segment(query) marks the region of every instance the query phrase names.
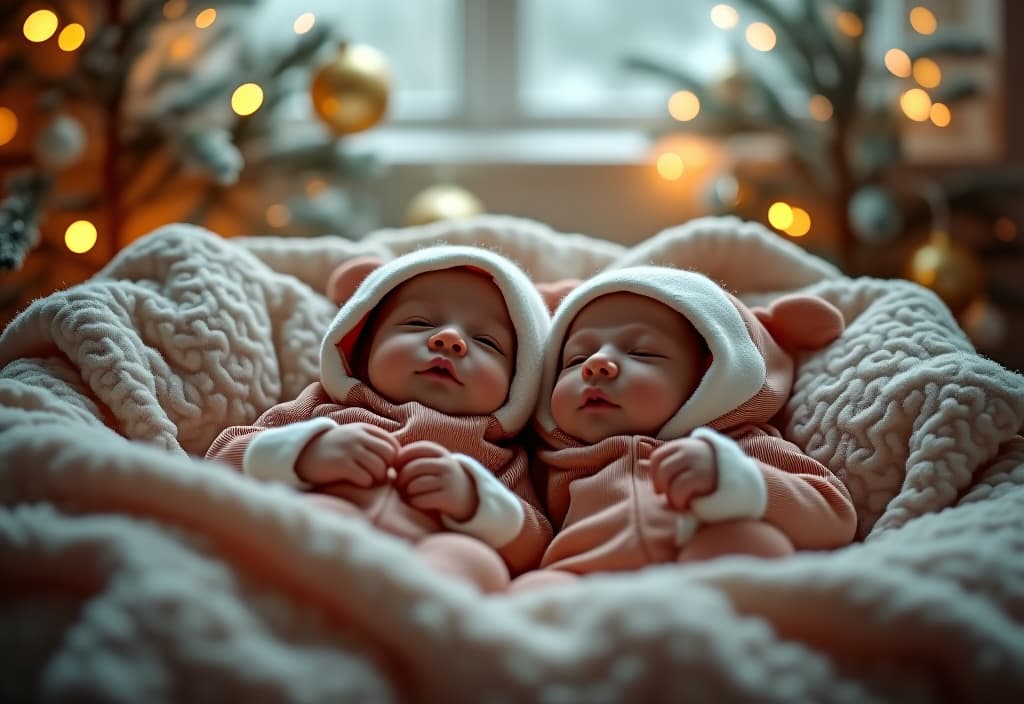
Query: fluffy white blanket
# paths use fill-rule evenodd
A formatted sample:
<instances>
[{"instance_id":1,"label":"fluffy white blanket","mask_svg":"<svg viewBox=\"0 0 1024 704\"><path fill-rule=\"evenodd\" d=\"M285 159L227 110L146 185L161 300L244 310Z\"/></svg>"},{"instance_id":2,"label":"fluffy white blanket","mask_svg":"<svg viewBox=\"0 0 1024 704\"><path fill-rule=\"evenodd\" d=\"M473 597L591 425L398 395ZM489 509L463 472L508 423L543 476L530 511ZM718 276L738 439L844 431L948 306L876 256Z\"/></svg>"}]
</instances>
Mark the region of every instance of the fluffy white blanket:
<instances>
[{"instance_id":1,"label":"fluffy white blanket","mask_svg":"<svg viewBox=\"0 0 1024 704\"><path fill-rule=\"evenodd\" d=\"M844 278L834 268L757 225L723 217L693 221L630 248L512 218L486 217L464 222L374 233L364 240L252 238L226 241L195 227L172 225L136 242L88 282L33 302L0 338L0 701L579 701L1024 701L1024 412L1024 379L976 353L947 311L928 291L904 282ZM801 359L795 391L780 421L785 434L847 481L859 511L859 541L846 549L771 562L740 558L591 578L549 590L489 597L421 568L406 545L335 515L316 511L281 487L259 484L199 458L222 427L249 422L269 405L291 398L315 376L319 337L335 310L319 292L334 265L359 253L389 256L438 240L489 245L517 258L539 282L588 275L608 265L653 261L701 269L753 304L794 289L820 294L843 310L849 329L827 349Z\"/></svg>"}]
</instances>

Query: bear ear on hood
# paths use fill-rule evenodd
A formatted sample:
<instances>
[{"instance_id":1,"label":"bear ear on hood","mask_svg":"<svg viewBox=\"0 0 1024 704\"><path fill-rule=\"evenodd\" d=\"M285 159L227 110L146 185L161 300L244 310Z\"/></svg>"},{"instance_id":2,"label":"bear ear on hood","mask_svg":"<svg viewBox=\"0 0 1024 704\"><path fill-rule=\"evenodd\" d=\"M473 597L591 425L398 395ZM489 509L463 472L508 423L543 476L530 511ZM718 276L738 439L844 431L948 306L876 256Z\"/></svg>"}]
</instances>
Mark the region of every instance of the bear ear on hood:
<instances>
[{"instance_id":1,"label":"bear ear on hood","mask_svg":"<svg viewBox=\"0 0 1024 704\"><path fill-rule=\"evenodd\" d=\"M381 258L370 256L361 256L349 260L336 267L329 277L325 286L325 293L330 300L339 306L349 299L366 277L384 263Z\"/></svg>"},{"instance_id":2,"label":"bear ear on hood","mask_svg":"<svg viewBox=\"0 0 1024 704\"><path fill-rule=\"evenodd\" d=\"M821 348L839 337L844 328L844 322L841 312L833 305L820 297L803 294L789 294L774 301L766 308L756 308L752 309L756 317L766 328L779 345L788 350L809 349Z\"/></svg>"},{"instance_id":3,"label":"bear ear on hood","mask_svg":"<svg viewBox=\"0 0 1024 704\"><path fill-rule=\"evenodd\" d=\"M567 278L552 282L537 283L535 287L541 295L549 312L552 314L564 298L583 282L582 280L573 278Z\"/></svg>"}]
</instances>

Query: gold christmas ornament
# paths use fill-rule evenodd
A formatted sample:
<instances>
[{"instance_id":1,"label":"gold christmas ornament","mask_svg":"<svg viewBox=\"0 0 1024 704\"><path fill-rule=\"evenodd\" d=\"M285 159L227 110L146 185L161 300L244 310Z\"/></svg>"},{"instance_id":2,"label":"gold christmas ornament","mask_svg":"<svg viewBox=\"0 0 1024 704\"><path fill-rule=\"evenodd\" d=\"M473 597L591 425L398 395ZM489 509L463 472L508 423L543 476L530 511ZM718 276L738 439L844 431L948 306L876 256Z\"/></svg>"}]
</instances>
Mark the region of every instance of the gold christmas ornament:
<instances>
[{"instance_id":1,"label":"gold christmas ornament","mask_svg":"<svg viewBox=\"0 0 1024 704\"><path fill-rule=\"evenodd\" d=\"M335 133L341 135L355 133L371 128L381 120L387 109L390 90L390 70L383 54L371 46L354 43L343 43L333 58L316 71L311 86L311 96L314 110L320 119Z\"/></svg>"},{"instance_id":2,"label":"gold christmas ornament","mask_svg":"<svg viewBox=\"0 0 1024 704\"><path fill-rule=\"evenodd\" d=\"M935 230L927 242L912 252L907 264L906 277L934 291L946 304L955 315L960 315L981 291L983 283L983 269L981 263L970 249L952 241L946 232Z\"/></svg>"},{"instance_id":3,"label":"gold christmas ornament","mask_svg":"<svg viewBox=\"0 0 1024 704\"><path fill-rule=\"evenodd\" d=\"M437 221L467 217L484 213L484 205L472 192L452 184L440 184L429 187L413 197L406 211L405 220L406 225L421 225Z\"/></svg>"}]
</instances>

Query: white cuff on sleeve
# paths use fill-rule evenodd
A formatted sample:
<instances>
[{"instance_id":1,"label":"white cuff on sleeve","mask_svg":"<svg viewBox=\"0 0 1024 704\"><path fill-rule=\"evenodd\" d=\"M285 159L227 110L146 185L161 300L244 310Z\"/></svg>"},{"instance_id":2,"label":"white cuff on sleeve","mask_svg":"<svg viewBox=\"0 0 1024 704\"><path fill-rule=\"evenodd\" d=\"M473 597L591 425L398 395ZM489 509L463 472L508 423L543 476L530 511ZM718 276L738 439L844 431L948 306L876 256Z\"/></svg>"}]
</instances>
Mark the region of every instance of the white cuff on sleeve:
<instances>
[{"instance_id":1,"label":"white cuff on sleeve","mask_svg":"<svg viewBox=\"0 0 1024 704\"><path fill-rule=\"evenodd\" d=\"M734 440L707 428L699 428L692 433L691 437L709 442L715 450L718 473L718 487L713 493L693 500L691 504L692 511L704 522L717 522L745 518L760 519L766 510L767 494L765 480L757 463L742 450Z\"/></svg>"},{"instance_id":2,"label":"white cuff on sleeve","mask_svg":"<svg viewBox=\"0 0 1024 704\"><path fill-rule=\"evenodd\" d=\"M701 522L696 515L688 511L677 515L676 520L675 545L679 547L686 545L696 532L700 526Z\"/></svg>"},{"instance_id":3,"label":"white cuff on sleeve","mask_svg":"<svg viewBox=\"0 0 1024 704\"><path fill-rule=\"evenodd\" d=\"M442 514L442 523L448 528L477 538L497 549L509 544L521 531L525 518L519 498L509 489L499 482L493 474L472 457L462 454L454 454L455 458L471 475L476 485L478 497L478 507L476 513L466 522L458 522Z\"/></svg>"},{"instance_id":4,"label":"white cuff on sleeve","mask_svg":"<svg viewBox=\"0 0 1024 704\"><path fill-rule=\"evenodd\" d=\"M295 471L296 461L308 442L321 433L336 427L337 423L327 418L321 417L262 431L256 434L246 449L243 458L243 473L260 480L283 483L298 489L307 489L313 486L299 479Z\"/></svg>"}]
</instances>

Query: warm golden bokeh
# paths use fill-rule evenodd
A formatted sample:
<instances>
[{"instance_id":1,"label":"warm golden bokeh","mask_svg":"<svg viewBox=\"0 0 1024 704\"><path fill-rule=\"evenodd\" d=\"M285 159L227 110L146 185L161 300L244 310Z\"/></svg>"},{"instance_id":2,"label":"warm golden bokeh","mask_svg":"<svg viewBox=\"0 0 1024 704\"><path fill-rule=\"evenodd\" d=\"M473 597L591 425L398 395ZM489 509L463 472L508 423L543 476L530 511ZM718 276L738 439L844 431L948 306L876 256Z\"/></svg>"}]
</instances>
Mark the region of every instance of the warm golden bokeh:
<instances>
[{"instance_id":1,"label":"warm golden bokeh","mask_svg":"<svg viewBox=\"0 0 1024 704\"><path fill-rule=\"evenodd\" d=\"M213 8L207 8L197 14L195 20L195 26L200 29L204 29L213 25L217 17L217 11Z\"/></svg>"},{"instance_id":2,"label":"warm golden bokeh","mask_svg":"<svg viewBox=\"0 0 1024 704\"><path fill-rule=\"evenodd\" d=\"M932 106L932 102L930 97L922 88L911 88L903 93L900 98L900 106L905 115L912 120L919 122L923 122L929 119Z\"/></svg>"},{"instance_id":3,"label":"warm golden bokeh","mask_svg":"<svg viewBox=\"0 0 1024 704\"><path fill-rule=\"evenodd\" d=\"M903 49L893 48L887 51L884 58L884 62L887 69L894 75L898 77L905 78L911 76L912 64L909 56Z\"/></svg>"},{"instance_id":4,"label":"warm golden bokeh","mask_svg":"<svg viewBox=\"0 0 1024 704\"><path fill-rule=\"evenodd\" d=\"M315 23L315 17L313 13L307 12L298 16L293 23L293 31L297 34L305 34L311 30Z\"/></svg>"},{"instance_id":5,"label":"warm golden bokeh","mask_svg":"<svg viewBox=\"0 0 1024 704\"><path fill-rule=\"evenodd\" d=\"M66 52L74 51L82 46L85 40L86 34L85 29L80 23L71 23L64 27L58 35L58 45L60 49Z\"/></svg>"},{"instance_id":6,"label":"warm golden bokeh","mask_svg":"<svg viewBox=\"0 0 1024 704\"><path fill-rule=\"evenodd\" d=\"M739 14L736 9L729 5L725 4L717 4L711 8L710 17L713 24L720 29L731 29L736 27L739 22Z\"/></svg>"},{"instance_id":7,"label":"warm golden bokeh","mask_svg":"<svg viewBox=\"0 0 1024 704\"><path fill-rule=\"evenodd\" d=\"M259 109L263 102L264 96L263 90L258 84L249 82L238 86L233 93L231 99L231 105L234 112L240 116L247 116L253 114Z\"/></svg>"},{"instance_id":8,"label":"warm golden bokeh","mask_svg":"<svg viewBox=\"0 0 1024 704\"><path fill-rule=\"evenodd\" d=\"M798 207L791 207L792 221L789 226L784 229L785 233L792 237L797 238L807 235L811 227L811 219L809 214L805 209Z\"/></svg>"},{"instance_id":9,"label":"warm golden bokeh","mask_svg":"<svg viewBox=\"0 0 1024 704\"><path fill-rule=\"evenodd\" d=\"M929 113L929 117L933 124L940 127L947 127L951 122L951 112L948 106L940 102L936 102L932 104Z\"/></svg>"},{"instance_id":10,"label":"warm golden bokeh","mask_svg":"<svg viewBox=\"0 0 1024 704\"><path fill-rule=\"evenodd\" d=\"M848 11L840 11L836 18L837 25L839 29L844 35L855 38L861 36L864 30L863 22L859 16L852 12Z\"/></svg>"},{"instance_id":11,"label":"warm golden bokeh","mask_svg":"<svg viewBox=\"0 0 1024 704\"><path fill-rule=\"evenodd\" d=\"M748 44L754 49L758 51L767 52L771 50L775 47L777 39L775 31L767 24L763 22L754 22L747 27L745 35Z\"/></svg>"},{"instance_id":12,"label":"warm golden bokeh","mask_svg":"<svg viewBox=\"0 0 1024 704\"><path fill-rule=\"evenodd\" d=\"M828 121L833 116L833 106L830 100L826 97L819 94L811 96L808 102L808 112L812 118L820 122Z\"/></svg>"},{"instance_id":13,"label":"warm golden bokeh","mask_svg":"<svg viewBox=\"0 0 1024 704\"><path fill-rule=\"evenodd\" d=\"M936 61L926 57L922 57L913 62L912 73L915 81L921 86L925 88L932 88L936 87L941 83L942 77L942 72Z\"/></svg>"},{"instance_id":14,"label":"warm golden bokeh","mask_svg":"<svg viewBox=\"0 0 1024 704\"><path fill-rule=\"evenodd\" d=\"M657 170L660 176L667 180L678 180L684 173L685 167L681 156L674 152L665 152L658 157L656 165Z\"/></svg>"},{"instance_id":15,"label":"warm golden bokeh","mask_svg":"<svg viewBox=\"0 0 1024 704\"><path fill-rule=\"evenodd\" d=\"M937 19L930 9L921 6L917 6L912 8L909 14L910 23L914 30L923 35L931 35L937 30Z\"/></svg>"},{"instance_id":16,"label":"warm golden bokeh","mask_svg":"<svg viewBox=\"0 0 1024 704\"><path fill-rule=\"evenodd\" d=\"M701 105L698 96L692 92L687 90L682 90L674 93L670 98L668 104L668 109L671 116L678 121L689 121L695 118L699 114Z\"/></svg>"},{"instance_id":17,"label":"warm golden bokeh","mask_svg":"<svg viewBox=\"0 0 1024 704\"><path fill-rule=\"evenodd\" d=\"M793 225L794 221L794 210L790 205L784 202L778 201L772 204L768 210L768 219L770 224L778 230L785 230Z\"/></svg>"},{"instance_id":18,"label":"warm golden bokeh","mask_svg":"<svg viewBox=\"0 0 1024 704\"><path fill-rule=\"evenodd\" d=\"M98 236L97 230L94 224L87 220L76 220L67 227L64 238L66 247L72 252L78 254L82 254L91 250L97 242Z\"/></svg>"},{"instance_id":19,"label":"warm golden bokeh","mask_svg":"<svg viewBox=\"0 0 1024 704\"><path fill-rule=\"evenodd\" d=\"M56 15L53 11L46 9L41 9L33 12L25 19L23 26L23 33L26 39L32 42L37 43L44 42L54 35L58 27L58 19Z\"/></svg>"},{"instance_id":20,"label":"warm golden bokeh","mask_svg":"<svg viewBox=\"0 0 1024 704\"><path fill-rule=\"evenodd\" d=\"M0 106L0 147L10 142L14 138L17 133L19 125L17 115L9 108Z\"/></svg>"}]
</instances>

